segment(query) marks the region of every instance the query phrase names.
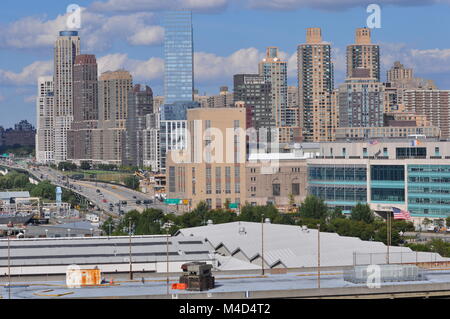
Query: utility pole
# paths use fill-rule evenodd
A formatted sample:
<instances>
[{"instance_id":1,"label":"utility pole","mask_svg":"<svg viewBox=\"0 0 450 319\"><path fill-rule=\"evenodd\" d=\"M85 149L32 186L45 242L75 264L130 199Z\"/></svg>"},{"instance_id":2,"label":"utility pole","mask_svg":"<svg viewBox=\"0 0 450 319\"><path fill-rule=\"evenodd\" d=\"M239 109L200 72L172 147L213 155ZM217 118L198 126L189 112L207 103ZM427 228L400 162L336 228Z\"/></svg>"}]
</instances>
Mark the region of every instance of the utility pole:
<instances>
[{"instance_id":1,"label":"utility pole","mask_svg":"<svg viewBox=\"0 0 450 319\"><path fill-rule=\"evenodd\" d=\"M10 263L10 231L9 229L7 233L8 243L8 296L10 300L11 298L11 280Z\"/></svg>"},{"instance_id":2,"label":"utility pole","mask_svg":"<svg viewBox=\"0 0 450 319\"><path fill-rule=\"evenodd\" d=\"M129 265L130 269L129 272L130 280L133 280L132 263L132 254L131 237L132 230L131 227L131 218L129 221Z\"/></svg>"},{"instance_id":3,"label":"utility pole","mask_svg":"<svg viewBox=\"0 0 450 319\"><path fill-rule=\"evenodd\" d=\"M169 239L168 228L166 224L166 292L168 296L169 294Z\"/></svg>"},{"instance_id":4,"label":"utility pole","mask_svg":"<svg viewBox=\"0 0 450 319\"><path fill-rule=\"evenodd\" d=\"M318 228L318 253L317 258L318 258L317 262L318 266L318 280L317 285L318 283L318 289L320 289L320 224L317 224Z\"/></svg>"},{"instance_id":5,"label":"utility pole","mask_svg":"<svg viewBox=\"0 0 450 319\"><path fill-rule=\"evenodd\" d=\"M389 252L391 241L391 216L390 212L387 212L387 248L387 253L386 260L388 265L390 262L389 257L390 259L390 250Z\"/></svg>"},{"instance_id":6,"label":"utility pole","mask_svg":"<svg viewBox=\"0 0 450 319\"><path fill-rule=\"evenodd\" d=\"M261 261L262 273L263 277L265 275L264 266L264 215L262 215L261 228Z\"/></svg>"}]
</instances>

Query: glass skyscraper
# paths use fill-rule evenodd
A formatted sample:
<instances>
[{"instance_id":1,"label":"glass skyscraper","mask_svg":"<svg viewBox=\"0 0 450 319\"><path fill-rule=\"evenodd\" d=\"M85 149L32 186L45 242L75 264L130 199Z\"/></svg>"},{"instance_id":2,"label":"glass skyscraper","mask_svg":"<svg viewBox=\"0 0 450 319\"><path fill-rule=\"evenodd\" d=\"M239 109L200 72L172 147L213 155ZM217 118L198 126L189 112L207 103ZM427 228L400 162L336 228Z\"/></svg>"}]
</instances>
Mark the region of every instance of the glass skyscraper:
<instances>
[{"instance_id":1,"label":"glass skyscraper","mask_svg":"<svg viewBox=\"0 0 450 319\"><path fill-rule=\"evenodd\" d=\"M165 104L173 104L174 102L189 101L193 101L193 37L192 14L190 11L167 11L164 16L165 37L164 44L165 68L164 91L165 89Z\"/></svg>"}]
</instances>

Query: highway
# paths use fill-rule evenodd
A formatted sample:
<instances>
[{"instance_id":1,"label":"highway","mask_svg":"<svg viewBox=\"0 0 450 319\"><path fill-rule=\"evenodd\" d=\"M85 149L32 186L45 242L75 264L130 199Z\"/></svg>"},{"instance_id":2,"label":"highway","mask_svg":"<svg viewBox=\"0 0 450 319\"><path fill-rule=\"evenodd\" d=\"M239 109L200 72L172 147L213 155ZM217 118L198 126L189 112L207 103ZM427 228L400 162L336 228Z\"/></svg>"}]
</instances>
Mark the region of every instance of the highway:
<instances>
[{"instance_id":1,"label":"highway","mask_svg":"<svg viewBox=\"0 0 450 319\"><path fill-rule=\"evenodd\" d=\"M146 208L152 208L159 209L166 213L177 213L173 208L141 192L132 190L123 186L114 185L105 183L85 181L79 181L71 179L64 175L60 172L49 167L41 166L31 169L24 163L14 163L1 161L0 164L6 167L20 169L26 171L40 180L48 180L53 184L73 191L89 200L93 205L115 217L117 217L129 211L134 210L142 211ZM143 200L151 200L150 204L144 205ZM136 201L141 201L141 204L137 204Z\"/></svg>"}]
</instances>

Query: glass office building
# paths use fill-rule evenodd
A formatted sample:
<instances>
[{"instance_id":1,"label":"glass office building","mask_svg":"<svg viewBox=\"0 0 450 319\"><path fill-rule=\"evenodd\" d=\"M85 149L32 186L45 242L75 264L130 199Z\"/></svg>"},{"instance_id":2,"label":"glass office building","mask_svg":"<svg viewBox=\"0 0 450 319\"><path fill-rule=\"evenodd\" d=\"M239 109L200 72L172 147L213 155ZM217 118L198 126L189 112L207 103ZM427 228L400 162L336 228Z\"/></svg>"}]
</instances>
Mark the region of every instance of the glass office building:
<instances>
[{"instance_id":1,"label":"glass office building","mask_svg":"<svg viewBox=\"0 0 450 319\"><path fill-rule=\"evenodd\" d=\"M351 143L345 142L321 143L321 154L312 159L308 159L308 193L322 199L331 207L341 207L345 213L350 213L352 207L359 203L368 203L373 210L381 214L392 211L392 207L408 210L413 218L445 218L450 216L450 141L399 139L376 143L372 143L368 141Z\"/></svg>"},{"instance_id":2,"label":"glass office building","mask_svg":"<svg viewBox=\"0 0 450 319\"><path fill-rule=\"evenodd\" d=\"M165 99L165 104L171 104L182 101L193 101L193 37L192 14L190 11L170 11L165 13L163 23L165 30L164 48L165 66L165 77L164 81Z\"/></svg>"}]
</instances>

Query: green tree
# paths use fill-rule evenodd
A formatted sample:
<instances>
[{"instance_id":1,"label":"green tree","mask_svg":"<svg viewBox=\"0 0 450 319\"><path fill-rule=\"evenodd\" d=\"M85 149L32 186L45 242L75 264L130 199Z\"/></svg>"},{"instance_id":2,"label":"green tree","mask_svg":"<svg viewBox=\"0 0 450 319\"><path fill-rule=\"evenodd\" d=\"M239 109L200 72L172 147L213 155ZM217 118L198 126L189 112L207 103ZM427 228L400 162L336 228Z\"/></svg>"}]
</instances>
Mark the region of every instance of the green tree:
<instances>
[{"instance_id":1,"label":"green tree","mask_svg":"<svg viewBox=\"0 0 450 319\"><path fill-rule=\"evenodd\" d=\"M339 218L345 218L345 214L344 216L342 209L339 207L334 207L334 209L330 211L329 215L330 219L331 220Z\"/></svg>"},{"instance_id":2,"label":"green tree","mask_svg":"<svg viewBox=\"0 0 450 319\"><path fill-rule=\"evenodd\" d=\"M101 228L104 233L108 236L110 236L114 233L116 225L112 217L110 217L102 224Z\"/></svg>"},{"instance_id":3,"label":"green tree","mask_svg":"<svg viewBox=\"0 0 450 319\"><path fill-rule=\"evenodd\" d=\"M80 164L80 169L85 170L89 170L91 169L91 165L90 163L86 161L82 161Z\"/></svg>"},{"instance_id":4,"label":"green tree","mask_svg":"<svg viewBox=\"0 0 450 319\"><path fill-rule=\"evenodd\" d=\"M31 197L38 197L50 200L55 200L56 196L55 192L57 188L48 181L43 181L33 187L30 193Z\"/></svg>"},{"instance_id":5,"label":"green tree","mask_svg":"<svg viewBox=\"0 0 450 319\"><path fill-rule=\"evenodd\" d=\"M305 200L301 205L299 209L299 213L300 217L312 218L317 219L323 219L327 216L328 208L327 206L322 199L312 195L308 195Z\"/></svg>"},{"instance_id":6,"label":"green tree","mask_svg":"<svg viewBox=\"0 0 450 319\"><path fill-rule=\"evenodd\" d=\"M130 188L135 190L139 189L139 178L135 176L129 176L124 179L124 181L125 185Z\"/></svg>"},{"instance_id":7,"label":"green tree","mask_svg":"<svg viewBox=\"0 0 450 319\"><path fill-rule=\"evenodd\" d=\"M374 215L368 204L366 204L358 203L357 205L352 208L351 215L351 219L354 220L358 221L362 221L369 224L373 222L374 220Z\"/></svg>"}]
</instances>

